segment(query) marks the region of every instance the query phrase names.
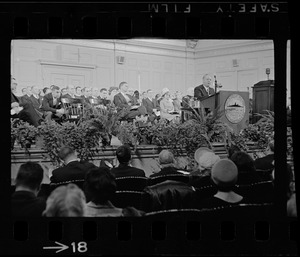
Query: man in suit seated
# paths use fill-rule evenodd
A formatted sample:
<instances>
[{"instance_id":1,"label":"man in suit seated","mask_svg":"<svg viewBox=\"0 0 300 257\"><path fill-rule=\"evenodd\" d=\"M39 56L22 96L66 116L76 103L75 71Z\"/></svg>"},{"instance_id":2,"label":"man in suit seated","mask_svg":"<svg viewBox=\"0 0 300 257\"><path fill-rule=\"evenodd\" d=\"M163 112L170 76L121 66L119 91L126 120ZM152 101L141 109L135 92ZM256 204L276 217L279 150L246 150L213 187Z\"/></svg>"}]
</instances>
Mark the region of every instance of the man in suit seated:
<instances>
[{"instance_id":1,"label":"man in suit seated","mask_svg":"<svg viewBox=\"0 0 300 257\"><path fill-rule=\"evenodd\" d=\"M41 119L41 118L34 108L32 104L29 100L27 101L23 98L22 97L18 97L14 94L16 94L17 83L16 80L12 77L11 84L11 118L18 118L36 127L40 125Z\"/></svg>"},{"instance_id":2,"label":"man in suit seated","mask_svg":"<svg viewBox=\"0 0 300 257\"><path fill-rule=\"evenodd\" d=\"M99 99L99 103L102 105L106 106L110 104L111 102L108 98L108 92L106 88L101 88L100 91L100 95L98 99Z\"/></svg>"},{"instance_id":3,"label":"man in suit seated","mask_svg":"<svg viewBox=\"0 0 300 257\"><path fill-rule=\"evenodd\" d=\"M42 105L42 98L43 97L39 96L39 88L36 86L32 86L31 89L32 95L31 93L30 99L33 106L36 111L39 115L42 120L43 114L43 110L41 109Z\"/></svg>"},{"instance_id":4,"label":"man in suit seated","mask_svg":"<svg viewBox=\"0 0 300 257\"><path fill-rule=\"evenodd\" d=\"M116 151L116 156L119 162L119 166L111 169L111 173L116 177L133 176L145 177L145 173L143 170L133 167L130 166L129 163L131 159L131 150L129 146L127 145L122 145L118 147Z\"/></svg>"},{"instance_id":5,"label":"man in suit seated","mask_svg":"<svg viewBox=\"0 0 300 257\"><path fill-rule=\"evenodd\" d=\"M152 122L156 119L157 119L159 115L158 110L159 110L159 106L157 106L157 102L153 100L153 93L151 89L149 89L145 92L144 93L144 97L142 100L142 105L145 106L146 109L149 116L149 120Z\"/></svg>"},{"instance_id":6,"label":"man in suit seated","mask_svg":"<svg viewBox=\"0 0 300 257\"><path fill-rule=\"evenodd\" d=\"M46 202L44 198L37 197L38 193L40 189L43 178L44 172L42 168L38 163L32 162L26 162L20 166L17 175L16 180L16 188L11 198L12 215L16 217L41 217L43 212L46 207Z\"/></svg>"},{"instance_id":7,"label":"man in suit seated","mask_svg":"<svg viewBox=\"0 0 300 257\"><path fill-rule=\"evenodd\" d=\"M68 85L66 88L67 92L64 96L63 94L63 97L68 98L75 98L75 87L72 85Z\"/></svg>"},{"instance_id":8,"label":"man in suit seated","mask_svg":"<svg viewBox=\"0 0 300 257\"><path fill-rule=\"evenodd\" d=\"M73 148L68 146L65 146L60 149L59 153L59 157L63 162L63 166L53 170L52 172L52 176L50 178L51 183L61 183L69 181L78 180L84 180L85 176L87 172L90 168L97 167L92 163L80 161L77 156L76 152Z\"/></svg>"},{"instance_id":9,"label":"man in suit seated","mask_svg":"<svg viewBox=\"0 0 300 257\"><path fill-rule=\"evenodd\" d=\"M51 93L46 94L43 99L42 105L42 109L44 112L44 116L46 121L50 122L53 117L61 118L65 112L66 111L62 108L62 104L60 94L60 88L57 86L53 85L51 91L52 89Z\"/></svg>"},{"instance_id":10,"label":"man in suit seated","mask_svg":"<svg viewBox=\"0 0 300 257\"><path fill-rule=\"evenodd\" d=\"M215 92L213 88L211 87L212 83L212 79L210 75L209 74L205 74L203 77L203 84L198 86L194 88L194 96L196 99L201 101L209 96L213 95Z\"/></svg>"},{"instance_id":11,"label":"man in suit seated","mask_svg":"<svg viewBox=\"0 0 300 257\"><path fill-rule=\"evenodd\" d=\"M178 172L178 170L175 166L175 159L173 153L168 150L162 150L159 155L159 163L161 167L161 170L158 172L150 175L150 177L155 177L163 175L168 175L179 174L183 174L180 172Z\"/></svg>"},{"instance_id":12,"label":"man in suit seated","mask_svg":"<svg viewBox=\"0 0 300 257\"><path fill-rule=\"evenodd\" d=\"M144 106L140 106L137 102L136 99L127 93L128 89L128 85L127 82L121 82L119 86L119 88L120 92L114 96L114 100L113 101L116 107L117 107L119 111L124 110L125 110L125 113L124 118L127 119L133 119L137 116L143 115L143 116L147 114L147 110Z\"/></svg>"}]
</instances>

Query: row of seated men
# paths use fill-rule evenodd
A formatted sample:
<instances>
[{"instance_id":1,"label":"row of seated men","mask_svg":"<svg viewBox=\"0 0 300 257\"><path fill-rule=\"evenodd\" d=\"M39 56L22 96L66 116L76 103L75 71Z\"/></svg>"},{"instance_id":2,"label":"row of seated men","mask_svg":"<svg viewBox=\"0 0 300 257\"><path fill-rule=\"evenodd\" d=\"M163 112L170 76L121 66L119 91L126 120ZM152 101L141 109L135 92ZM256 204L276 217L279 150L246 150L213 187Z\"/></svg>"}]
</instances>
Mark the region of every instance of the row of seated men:
<instances>
[{"instance_id":1,"label":"row of seated men","mask_svg":"<svg viewBox=\"0 0 300 257\"><path fill-rule=\"evenodd\" d=\"M11 113L12 117L16 117L28 122L32 125L37 126L44 120L49 121L53 119L60 119L66 114L66 110L63 105L62 98L73 98L81 99L81 102L89 105L104 106L112 105L116 107L118 111L125 110L124 115L124 119L132 119L142 115L147 116L149 121L154 121L158 116L157 111L161 108L152 100L151 95L140 102L134 97L128 94L128 84L125 82L120 83L119 88L119 92L114 97L112 103L107 97L107 92L105 89L101 89L101 97L96 97L92 96L88 97L84 95L76 95L71 92L73 88L69 87L71 91L62 96L59 86L51 85L50 92L45 94L43 97L38 94L38 88L35 86L31 87L31 92L20 97L15 96L17 84L14 80L12 80L11 89Z\"/></svg>"},{"instance_id":2,"label":"row of seated men","mask_svg":"<svg viewBox=\"0 0 300 257\"><path fill-rule=\"evenodd\" d=\"M91 216L141 216L148 212L170 209L202 209L227 206L234 206L244 203L261 203L273 201L273 187L269 186L257 194L254 187L245 195L237 190L239 186L265 182L270 185L273 179L272 170L268 170L268 176L258 173L255 168L255 163L247 153L240 151L235 152L227 158L221 159L211 150L205 147L199 148L195 153L195 158L199 164L198 169L190 173L188 182L173 180L167 180L150 186L146 186L140 194L140 202L133 206L117 206L121 203L117 198L118 185L117 180L121 177L145 177L145 172L140 169L130 166L131 152L130 147L123 145L116 150L116 156L119 162L118 167L110 167L110 165L101 165L97 167L92 163L79 161L75 151L69 147L63 147L60 151L59 156L64 162L64 166L54 169L50 178L51 184L57 186L49 196L37 198L43 177L43 169L39 164L30 162L26 163L21 166L16 178L16 189L12 196L12 214L16 216ZM159 161L162 169L158 172L150 175L149 180L165 175L179 174L185 176L175 166L173 153L164 149L159 155ZM296 216L295 195L291 193L287 184L288 215ZM257 161L257 165L272 165L271 154L265 158ZM211 188L210 193L202 196L200 188ZM75 183L82 179L84 183L80 189Z\"/></svg>"}]
</instances>

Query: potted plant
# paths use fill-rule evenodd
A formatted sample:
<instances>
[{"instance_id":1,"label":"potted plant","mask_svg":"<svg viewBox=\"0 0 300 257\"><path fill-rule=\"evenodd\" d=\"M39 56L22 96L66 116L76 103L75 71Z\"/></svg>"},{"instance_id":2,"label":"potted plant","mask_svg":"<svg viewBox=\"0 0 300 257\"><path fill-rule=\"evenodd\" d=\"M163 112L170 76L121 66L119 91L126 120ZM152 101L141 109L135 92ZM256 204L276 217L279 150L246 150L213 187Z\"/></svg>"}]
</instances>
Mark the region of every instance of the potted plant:
<instances>
[{"instance_id":1,"label":"potted plant","mask_svg":"<svg viewBox=\"0 0 300 257\"><path fill-rule=\"evenodd\" d=\"M85 116L85 120L87 121L91 128L95 130L96 131L100 132L101 138L101 142L100 146L104 147L110 145L111 140L113 136L117 136L118 132L118 129L120 125L120 120L123 114L123 111L116 112L118 111L115 108L111 106L106 106L108 107L98 108L92 108L88 110Z\"/></svg>"},{"instance_id":2,"label":"potted plant","mask_svg":"<svg viewBox=\"0 0 300 257\"><path fill-rule=\"evenodd\" d=\"M36 136L38 135L38 129L32 125L31 125L27 122L23 121L19 119L14 119L16 120L11 121L11 129L12 127L11 134L11 141L16 140L21 146L23 148L26 150L31 147L31 145L35 143Z\"/></svg>"}]
</instances>

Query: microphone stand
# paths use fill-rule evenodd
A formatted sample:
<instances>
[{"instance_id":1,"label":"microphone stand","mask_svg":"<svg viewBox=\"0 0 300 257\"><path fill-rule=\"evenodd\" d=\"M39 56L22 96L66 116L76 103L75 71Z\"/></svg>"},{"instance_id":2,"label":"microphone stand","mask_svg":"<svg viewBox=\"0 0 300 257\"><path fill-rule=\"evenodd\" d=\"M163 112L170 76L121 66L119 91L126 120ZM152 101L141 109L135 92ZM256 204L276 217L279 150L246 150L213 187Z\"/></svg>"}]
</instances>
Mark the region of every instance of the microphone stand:
<instances>
[{"instance_id":1,"label":"microphone stand","mask_svg":"<svg viewBox=\"0 0 300 257\"><path fill-rule=\"evenodd\" d=\"M214 75L215 81L215 89L214 87L215 91L215 103L214 110L215 108L216 110L218 103L217 99L218 101L217 97L216 92L217 94L217 82L216 75Z\"/></svg>"}]
</instances>

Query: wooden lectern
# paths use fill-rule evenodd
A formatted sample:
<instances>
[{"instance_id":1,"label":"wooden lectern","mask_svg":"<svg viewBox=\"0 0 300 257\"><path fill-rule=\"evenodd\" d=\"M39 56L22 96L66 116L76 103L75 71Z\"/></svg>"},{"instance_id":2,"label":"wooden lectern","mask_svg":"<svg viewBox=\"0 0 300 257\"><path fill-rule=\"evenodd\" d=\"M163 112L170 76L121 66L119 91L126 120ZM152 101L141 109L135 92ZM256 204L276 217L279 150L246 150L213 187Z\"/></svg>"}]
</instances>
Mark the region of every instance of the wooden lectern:
<instances>
[{"instance_id":1,"label":"wooden lectern","mask_svg":"<svg viewBox=\"0 0 300 257\"><path fill-rule=\"evenodd\" d=\"M255 115L256 113L265 114L266 114L265 110L274 111L274 80L268 80L266 81L261 81L257 83L253 86L253 119L252 117L253 123L257 122L260 118L259 116Z\"/></svg>"},{"instance_id":2,"label":"wooden lectern","mask_svg":"<svg viewBox=\"0 0 300 257\"><path fill-rule=\"evenodd\" d=\"M219 107L219 110L222 114L221 121L228 124L232 128L234 132L239 133L241 129L247 127L249 123L249 92L231 91L220 91L204 99L201 102L202 107L206 110L213 111L217 107Z\"/></svg>"}]
</instances>

